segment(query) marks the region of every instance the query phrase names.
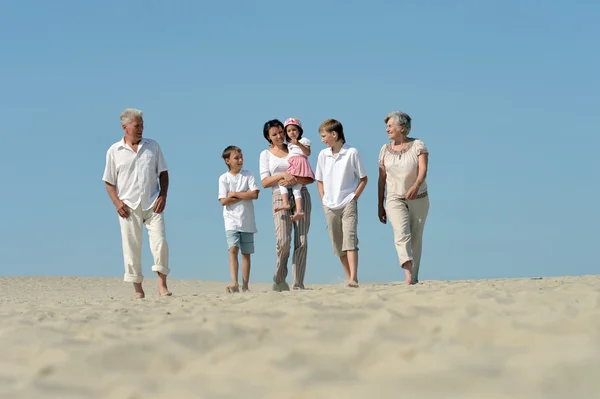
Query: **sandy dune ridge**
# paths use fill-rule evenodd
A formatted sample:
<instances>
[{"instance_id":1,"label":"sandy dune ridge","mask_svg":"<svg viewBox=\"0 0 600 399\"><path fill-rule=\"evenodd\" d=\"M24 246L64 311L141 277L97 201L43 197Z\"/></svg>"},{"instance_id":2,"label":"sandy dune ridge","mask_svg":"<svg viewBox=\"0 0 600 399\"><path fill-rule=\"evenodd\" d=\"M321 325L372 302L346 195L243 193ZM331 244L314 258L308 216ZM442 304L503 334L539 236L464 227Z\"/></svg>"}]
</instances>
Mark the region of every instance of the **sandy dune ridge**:
<instances>
[{"instance_id":1,"label":"sandy dune ridge","mask_svg":"<svg viewBox=\"0 0 600 399\"><path fill-rule=\"evenodd\" d=\"M0 361L0 397L7 399L84 398L120 399L155 398L393 398L600 398L600 277L593 276L556 278L461 281L426 281L412 288L401 284L363 284L356 291L340 285L313 285L311 290L279 293L271 292L269 284L251 284L252 294L224 294L225 283L176 280L169 281L174 297L157 297L154 278L145 280L147 299L134 300L132 287L117 278L62 277L0 277L0 339L3 345Z\"/></svg>"}]
</instances>

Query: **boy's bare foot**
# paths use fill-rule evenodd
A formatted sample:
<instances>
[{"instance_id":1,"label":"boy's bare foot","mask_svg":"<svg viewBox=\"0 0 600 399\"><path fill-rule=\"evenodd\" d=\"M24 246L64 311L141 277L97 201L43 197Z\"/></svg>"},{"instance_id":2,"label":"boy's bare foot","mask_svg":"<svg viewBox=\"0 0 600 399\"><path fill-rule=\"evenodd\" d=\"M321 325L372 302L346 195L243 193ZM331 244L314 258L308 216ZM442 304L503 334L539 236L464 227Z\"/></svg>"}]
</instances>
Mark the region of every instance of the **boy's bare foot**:
<instances>
[{"instance_id":1,"label":"boy's bare foot","mask_svg":"<svg viewBox=\"0 0 600 399\"><path fill-rule=\"evenodd\" d=\"M410 261L406 262L405 263L402 267L405 273L405 282L408 286L409 285L413 284L412 279L412 262Z\"/></svg>"},{"instance_id":2,"label":"boy's bare foot","mask_svg":"<svg viewBox=\"0 0 600 399\"><path fill-rule=\"evenodd\" d=\"M291 220L293 221L297 221L302 219L305 215L305 213L301 211L298 211L291 216Z\"/></svg>"},{"instance_id":3,"label":"boy's bare foot","mask_svg":"<svg viewBox=\"0 0 600 399\"><path fill-rule=\"evenodd\" d=\"M140 283L133 283L134 286L136 299L141 299L145 298L145 292L143 291L142 284Z\"/></svg>"},{"instance_id":4,"label":"boy's bare foot","mask_svg":"<svg viewBox=\"0 0 600 399\"><path fill-rule=\"evenodd\" d=\"M226 287L226 293L239 293L239 285L237 284L233 284L231 285Z\"/></svg>"},{"instance_id":5,"label":"boy's bare foot","mask_svg":"<svg viewBox=\"0 0 600 399\"><path fill-rule=\"evenodd\" d=\"M242 289L243 292L250 292L249 287L247 286L243 286Z\"/></svg>"},{"instance_id":6,"label":"boy's bare foot","mask_svg":"<svg viewBox=\"0 0 600 399\"><path fill-rule=\"evenodd\" d=\"M283 204L283 205L274 209L275 212L278 212L284 210L290 210L291 208L292 207L288 204Z\"/></svg>"},{"instance_id":7,"label":"boy's bare foot","mask_svg":"<svg viewBox=\"0 0 600 399\"><path fill-rule=\"evenodd\" d=\"M347 286L351 288L358 288L359 286L358 282L356 281L350 281Z\"/></svg>"}]
</instances>

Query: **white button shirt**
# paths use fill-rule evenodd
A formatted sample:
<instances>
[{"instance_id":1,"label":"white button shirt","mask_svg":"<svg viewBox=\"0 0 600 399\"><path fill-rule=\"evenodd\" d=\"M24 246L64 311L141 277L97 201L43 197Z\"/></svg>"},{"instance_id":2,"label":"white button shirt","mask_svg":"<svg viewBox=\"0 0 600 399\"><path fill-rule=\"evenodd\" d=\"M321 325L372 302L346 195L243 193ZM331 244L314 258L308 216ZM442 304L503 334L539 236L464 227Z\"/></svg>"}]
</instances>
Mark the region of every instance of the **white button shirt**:
<instances>
[{"instance_id":1,"label":"white button shirt","mask_svg":"<svg viewBox=\"0 0 600 399\"><path fill-rule=\"evenodd\" d=\"M130 208L135 209L141 204L143 210L152 209L160 191L158 178L161 172L168 170L161 148L156 141L143 137L139 144L137 154L123 139L109 147L106 156L106 165L102 180L116 186L117 196Z\"/></svg>"},{"instance_id":2,"label":"white button shirt","mask_svg":"<svg viewBox=\"0 0 600 399\"><path fill-rule=\"evenodd\" d=\"M361 179L367 176L365 168L357 149L344 144L337 157L334 157L331 148L326 148L319 153L315 175L317 181L322 181L324 193L323 200L323 205L330 209L334 210L344 208L355 196L355 192L359 184Z\"/></svg>"}]
</instances>

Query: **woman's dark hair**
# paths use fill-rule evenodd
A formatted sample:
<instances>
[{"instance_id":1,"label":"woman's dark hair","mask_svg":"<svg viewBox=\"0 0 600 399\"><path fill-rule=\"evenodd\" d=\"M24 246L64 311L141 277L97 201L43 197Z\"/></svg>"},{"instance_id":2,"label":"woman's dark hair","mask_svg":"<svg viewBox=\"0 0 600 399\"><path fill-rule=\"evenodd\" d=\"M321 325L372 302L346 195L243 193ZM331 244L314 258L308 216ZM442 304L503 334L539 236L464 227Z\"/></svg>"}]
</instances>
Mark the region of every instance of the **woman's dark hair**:
<instances>
[{"instance_id":1,"label":"woman's dark hair","mask_svg":"<svg viewBox=\"0 0 600 399\"><path fill-rule=\"evenodd\" d=\"M272 142L269 137L269 130L274 127L281 127L283 131L283 123L277 119L273 119L268 121L264 124L263 131L264 138L270 143L272 143Z\"/></svg>"},{"instance_id":2,"label":"woman's dark hair","mask_svg":"<svg viewBox=\"0 0 600 399\"><path fill-rule=\"evenodd\" d=\"M297 125L293 124L299 131L298 139L299 141L302 137L303 133L303 128ZM287 126L284 129L285 137L287 142L291 141L287 133ZM288 126L292 126L292 124L288 125Z\"/></svg>"}]
</instances>

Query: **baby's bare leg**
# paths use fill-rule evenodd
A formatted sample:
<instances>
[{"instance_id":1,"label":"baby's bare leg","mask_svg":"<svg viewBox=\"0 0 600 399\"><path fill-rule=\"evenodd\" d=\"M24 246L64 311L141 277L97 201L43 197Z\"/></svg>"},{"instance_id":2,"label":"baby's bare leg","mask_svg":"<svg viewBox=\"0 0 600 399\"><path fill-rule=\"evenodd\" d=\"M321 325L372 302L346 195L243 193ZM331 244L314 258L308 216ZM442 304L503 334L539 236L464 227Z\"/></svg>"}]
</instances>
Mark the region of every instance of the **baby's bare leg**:
<instances>
[{"instance_id":1,"label":"baby's bare leg","mask_svg":"<svg viewBox=\"0 0 600 399\"><path fill-rule=\"evenodd\" d=\"M302 219L305 215L303 208L302 197L301 190L302 186L301 184L297 184L293 186L293 192L295 200L296 208L294 214L291 218L293 221L297 221Z\"/></svg>"},{"instance_id":2,"label":"baby's bare leg","mask_svg":"<svg viewBox=\"0 0 600 399\"><path fill-rule=\"evenodd\" d=\"M278 212L282 210L287 210L291 209L291 206L289 202L289 195L286 187L282 186L281 185L280 190L280 191L282 199L282 205L274 209L275 212Z\"/></svg>"}]
</instances>

